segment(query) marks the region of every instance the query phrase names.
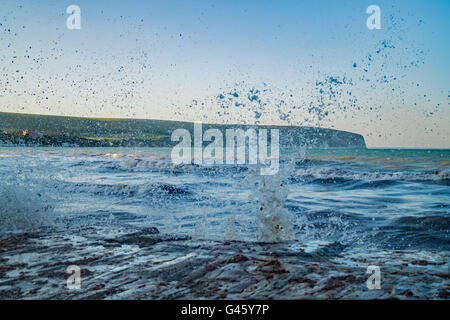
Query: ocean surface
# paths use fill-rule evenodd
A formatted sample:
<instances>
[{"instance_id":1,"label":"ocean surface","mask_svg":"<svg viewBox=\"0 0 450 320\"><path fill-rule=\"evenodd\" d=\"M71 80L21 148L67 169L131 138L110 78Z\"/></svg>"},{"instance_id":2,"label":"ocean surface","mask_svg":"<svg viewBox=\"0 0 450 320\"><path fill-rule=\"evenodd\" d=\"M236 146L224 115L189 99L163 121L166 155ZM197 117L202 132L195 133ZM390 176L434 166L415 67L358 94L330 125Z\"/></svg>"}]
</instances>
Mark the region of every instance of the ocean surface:
<instances>
[{"instance_id":1,"label":"ocean surface","mask_svg":"<svg viewBox=\"0 0 450 320\"><path fill-rule=\"evenodd\" d=\"M121 299L224 298L243 299L292 298L347 299L402 298L449 299L450 235L450 150L352 149L304 150L282 150L279 173L272 176L261 176L257 167L245 165L173 165L168 148L54 148L0 147L0 298L79 299ZM66 269L70 264L83 267L83 289L76 291L66 289ZM382 267L382 290L368 290L366 268L371 265Z\"/></svg>"},{"instance_id":2,"label":"ocean surface","mask_svg":"<svg viewBox=\"0 0 450 320\"><path fill-rule=\"evenodd\" d=\"M0 152L0 172L1 232L7 232L41 228L76 228L94 225L108 232L130 225L156 228L162 232L182 234L197 239L259 241L270 240L295 240L306 248L337 241L354 248L450 250L450 150L347 149L313 150L282 150L279 175L260 177L252 167L244 165L218 165L214 166L172 165L169 148L77 148L39 148L1 147ZM283 234L270 235L272 226L260 218L268 210L276 210L280 227L284 227Z\"/></svg>"}]
</instances>

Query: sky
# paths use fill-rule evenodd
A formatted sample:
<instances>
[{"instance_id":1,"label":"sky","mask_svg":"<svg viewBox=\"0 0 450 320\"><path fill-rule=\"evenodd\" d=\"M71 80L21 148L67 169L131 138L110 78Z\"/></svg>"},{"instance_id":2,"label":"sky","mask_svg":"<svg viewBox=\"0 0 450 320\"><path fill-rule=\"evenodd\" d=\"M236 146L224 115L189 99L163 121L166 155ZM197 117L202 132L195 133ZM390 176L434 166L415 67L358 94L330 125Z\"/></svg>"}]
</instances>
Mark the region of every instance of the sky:
<instances>
[{"instance_id":1,"label":"sky","mask_svg":"<svg viewBox=\"0 0 450 320\"><path fill-rule=\"evenodd\" d=\"M116 1L110 0L32 1L2 0L0 6L0 111L110 118L116 117L198 121L214 123L247 123L318 126L355 132L363 135L369 147L450 148L450 112L449 103L450 63L448 57L450 46L449 1L243 1L226 0L216 1ZM81 10L81 30L68 30L66 7L77 4ZM368 30L366 8L375 4L381 9L381 30Z\"/></svg>"}]
</instances>

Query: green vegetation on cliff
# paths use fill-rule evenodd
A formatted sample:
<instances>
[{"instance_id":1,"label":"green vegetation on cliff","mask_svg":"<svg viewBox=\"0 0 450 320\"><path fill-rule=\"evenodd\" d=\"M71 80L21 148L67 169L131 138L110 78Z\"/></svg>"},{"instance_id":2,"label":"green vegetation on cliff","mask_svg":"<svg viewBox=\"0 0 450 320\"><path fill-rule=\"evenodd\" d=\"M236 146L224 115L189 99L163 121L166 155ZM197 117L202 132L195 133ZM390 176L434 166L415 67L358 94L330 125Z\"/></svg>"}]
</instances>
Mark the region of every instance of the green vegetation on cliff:
<instances>
[{"instance_id":1,"label":"green vegetation on cliff","mask_svg":"<svg viewBox=\"0 0 450 320\"><path fill-rule=\"evenodd\" d=\"M18 144L53 146L69 145L86 146L171 146L177 143L170 140L172 132L179 128L188 129L192 134L194 124L189 122L159 120L90 118L12 113L0 112L0 142ZM323 148L365 148L364 138L358 134L343 131L321 128L286 126L259 126L257 128L280 129L280 143L282 147L292 147L299 146ZM223 131L228 128L241 128L245 129L249 127L244 125L235 125L203 124L203 129L216 128Z\"/></svg>"}]
</instances>

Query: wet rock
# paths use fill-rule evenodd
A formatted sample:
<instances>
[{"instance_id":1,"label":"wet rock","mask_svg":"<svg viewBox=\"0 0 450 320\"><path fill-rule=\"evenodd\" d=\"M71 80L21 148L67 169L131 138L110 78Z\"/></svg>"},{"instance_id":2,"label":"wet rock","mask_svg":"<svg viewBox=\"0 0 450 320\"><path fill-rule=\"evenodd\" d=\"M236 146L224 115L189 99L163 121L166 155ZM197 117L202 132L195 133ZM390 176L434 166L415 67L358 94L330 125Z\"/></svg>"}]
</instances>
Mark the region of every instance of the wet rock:
<instances>
[{"instance_id":1,"label":"wet rock","mask_svg":"<svg viewBox=\"0 0 450 320\"><path fill-rule=\"evenodd\" d=\"M439 298L444 299L449 299L450 297L450 290L448 289L441 289L439 292Z\"/></svg>"},{"instance_id":2,"label":"wet rock","mask_svg":"<svg viewBox=\"0 0 450 320\"><path fill-rule=\"evenodd\" d=\"M140 247L144 247L151 246L157 243L165 241L176 241L189 240L190 238L189 236L165 235L159 235L158 233L154 234L145 234L141 231L135 233L122 236L118 238L112 239L106 239L105 242L115 243L119 245L128 244L134 244ZM152 231L152 229L149 230Z\"/></svg>"},{"instance_id":3,"label":"wet rock","mask_svg":"<svg viewBox=\"0 0 450 320\"><path fill-rule=\"evenodd\" d=\"M12 288L8 290L1 290L0 293L0 299L14 299L14 298L22 295L22 292L20 288Z\"/></svg>"},{"instance_id":4,"label":"wet rock","mask_svg":"<svg viewBox=\"0 0 450 320\"><path fill-rule=\"evenodd\" d=\"M151 230L145 233L143 229L130 233L120 232L120 236L115 239L106 238L93 230L84 229L85 233L76 232L74 237L70 234L53 232L27 242L25 249L0 252L0 298L9 299L169 299L199 299L203 298L220 299L224 298L241 299L294 299L298 298L353 299L386 299L394 296L395 292L389 293L393 285L400 285L402 289L397 297L410 298L408 290L412 292L414 298L425 299L434 298L449 299L448 275L444 267L430 267L430 272L417 272L417 267L411 264L411 255L407 252L393 252L391 256L366 256L365 265L373 265L382 260L386 262L383 274L383 290L367 290L365 283L368 277L358 261L359 257L348 257L345 251L340 258L336 255L298 255L298 251L279 244L260 244L232 241L228 244L201 240L179 241L182 237L174 235L162 235ZM82 290L68 291L66 287L66 268L68 264L79 264L82 271ZM448 254L443 252L427 260L437 265L437 261L448 261ZM8 238L7 247L14 247L20 242L19 238ZM409 263L398 272L396 267ZM141 247L121 245L127 242ZM146 244L146 238L151 239L152 246Z\"/></svg>"},{"instance_id":5,"label":"wet rock","mask_svg":"<svg viewBox=\"0 0 450 320\"><path fill-rule=\"evenodd\" d=\"M217 269L210 273L209 274L208 278L210 279L236 281L240 279L242 277L246 275L246 273L242 265L238 264L229 264L220 269Z\"/></svg>"},{"instance_id":6,"label":"wet rock","mask_svg":"<svg viewBox=\"0 0 450 320\"><path fill-rule=\"evenodd\" d=\"M210 272L216 269L216 266L207 263L205 266L205 270L208 272Z\"/></svg>"},{"instance_id":7,"label":"wet rock","mask_svg":"<svg viewBox=\"0 0 450 320\"><path fill-rule=\"evenodd\" d=\"M0 276L1 278L5 278L6 277L6 273L9 271L13 270L16 268L12 265L1 265L0 268Z\"/></svg>"},{"instance_id":8,"label":"wet rock","mask_svg":"<svg viewBox=\"0 0 450 320\"><path fill-rule=\"evenodd\" d=\"M252 284L252 280L247 278L246 278L234 285L229 288L228 289L228 293L240 293L242 292Z\"/></svg>"},{"instance_id":9,"label":"wet rock","mask_svg":"<svg viewBox=\"0 0 450 320\"><path fill-rule=\"evenodd\" d=\"M236 263L248 261L250 260L247 256L240 254L238 254L234 256L226 261L226 263Z\"/></svg>"},{"instance_id":10,"label":"wet rock","mask_svg":"<svg viewBox=\"0 0 450 320\"><path fill-rule=\"evenodd\" d=\"M332 277L325 285L323 288L323 290L330 290L345 286L345 282L338 279L334 277Z\"/></svg>"},{"instance_id":11,"label":"wet rock","mask_svg":"<svg viewBox=\"0 0 450 320\"><path fill-rule=\"evenodd\" d=\"M76 260L68 262L67 264L76 265L88 265L93 263L91 262L94 262L102 258L102 256L94 256L92 257L85 257L81 259Z\"/></svg>"},{"instance_id":12,"label":"wet rock","mask_svg":"<svg viewBox=\"0 0 450 320\"><path fill-rule=\"evenodd\" d=\"M273 282L272 286L275 291L278 291L282 289L288 285L289 283L287 279L278 279Z\"/></svg>"},{"instance_id":13,"label":"wet rock","mask_svg":"<svg viewBox=\"0 0 450 320\"><path fill-rule=\"evenodd\" d=\"M320 273L321 271L321 269L316 265L310 265L306 268L308 268L309 273Z\"/></svg>"},{"instance_id":14,"label":"wet rock","mask_svg":"<svg viewBox=\"0 0 450 320\"><path fill-rule=\"evenodd\" d=\"M347 275L331 277L333 278L342 281L346 283L357 283L358 281L362 283L365 282L361 279L358 279L355 275L351 274L349 274Z\"/></svg>"},{"instance_id":15,"label":"wet rock","mask_svg":"<svg viewBox=\"0 0 450 320\"><path fill-rule=\"evenodd\" d=\"M289 282L293 284L305 284L309 286L309 287L313 287L316 283L315 281L309 278L302 276L296 276L288 279Z\"/></svg>"},{"instance_id":16,"label":"wet rock","mask_svg":"<svg viewBox=\"0 0 450 320\"><path fill-rule=\"evenodd\" d=\"M406 290L402 292L403 295L407 297L413 297L414 295L414 293L410 290Z\"/></svg>"},{"instance_id":17,"label":"wet rock","mask_svg":"<svg viewBox=\"0 0 450 320\"><path fill-rule=\"evenodd\" d=\"M98 284L96 285L90 289L95 291L98 290L103 289L105 288L105 284Z\"/></svg>"},{"instance_id":18,"label":"wet rock","mask_svg":"<svg viewBox=\"0 0 450 320\"><path fill-rule=\"evenodd\" d=\"M282 267L280 262L277 260L269 260L259 265L257 269L259 272L268 273L287 273L288 271Z\"/></svg>"},{"instance_id":19,"label":"wet rock","mask_svg":"<svg viewBox=\"0 0 450 320\"><path fill-rule=\"evenodd\" d=\"M2 252L16 250L24 248L29 242L29 239L37 236L37 233L22 233L24 234L12 235L2 239L0 239L0 252Z\"/></svg>"}]
</instances>

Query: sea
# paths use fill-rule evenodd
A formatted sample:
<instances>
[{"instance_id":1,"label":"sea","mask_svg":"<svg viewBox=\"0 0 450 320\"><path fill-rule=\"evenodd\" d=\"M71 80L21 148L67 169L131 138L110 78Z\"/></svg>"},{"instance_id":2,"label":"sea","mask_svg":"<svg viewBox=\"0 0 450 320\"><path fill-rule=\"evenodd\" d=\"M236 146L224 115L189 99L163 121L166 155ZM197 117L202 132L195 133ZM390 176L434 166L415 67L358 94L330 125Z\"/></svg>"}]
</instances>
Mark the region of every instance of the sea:
<instances>
[{"instance_id":1,"label":"sea","mask_svg":"<svg viewBox=\"0 0 450 320\"><path fill-rule=\"evenodd\" d=\"M124 225L153 226L164 232L181 234L209 239L231 239L247 241L260 241L262 236L259 216L267 214L261 203L268 207L276 203L275 209L286 217L284 229L289 229L288 238L297 240L304 246L318 242L324 243L338 241L355 247L406 248L450 250L450 150L360 149L283 150L279 173L273 176L261 176L250 165L172 165L169 148L51 148L1 147L0 151L1 203L1 232L19 231L31 227L55 227L75 228L81 225L97 225L106 229L119 228ZM267 187L262 187L262 180L267 180Z\"/></svg>"},{"instance_id":2,"label":"sea","mask_svg":"<svg viewBox=\"0 0 450 320\"><path fill-rule=\"evenodd\" d=\"M428 267L448 275L450 240L450 150L424 149L281 149L279 173L271 176L261 176L257 167L249 165L218 165L172 164L169 148L100 148L0 147L0 231L3 237L29 232L46 234L48 246L52 244L52 235L70 234L74 237L94 230L97 238L111 239L120 236L126 230L148 230L155 227L160 234L174 235L195 243L232 241L246 244L277 243L302 252L312 252L338 244L341 249L339 256L366 257L377 252L383 252L386 259L395 252L409 252L412 261L428 261Z\"/></svg>"}]
</instances>

